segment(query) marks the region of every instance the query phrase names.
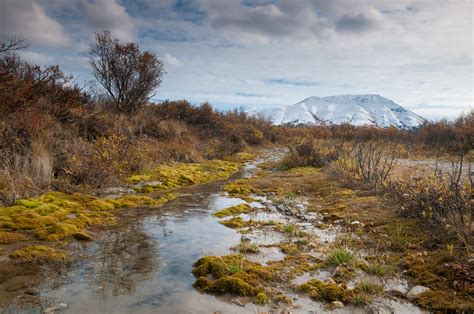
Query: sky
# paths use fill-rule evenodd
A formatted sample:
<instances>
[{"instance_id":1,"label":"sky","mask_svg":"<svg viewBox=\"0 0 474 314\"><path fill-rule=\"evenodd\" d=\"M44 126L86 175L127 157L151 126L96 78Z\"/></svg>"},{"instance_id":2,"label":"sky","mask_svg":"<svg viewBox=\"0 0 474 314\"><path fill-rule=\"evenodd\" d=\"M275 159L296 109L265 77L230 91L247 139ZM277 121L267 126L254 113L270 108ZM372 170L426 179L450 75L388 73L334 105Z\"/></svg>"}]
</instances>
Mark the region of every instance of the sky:
<instances>
[{"instance_id":1,"label":"sky","mask_svg":"<svg viewBox=\"0 0 474 314\"><path fill-rule=\"evenodd\" d=\"M27 61L41 65L59 64L64 72L73 74L78 82L91 79L91 71L87 61L87 52L94 38L94 33L107 29L120 40L138 42L141 48L152 51L164 62L166 74L154 100L175 99L186 99L194 103L208 102L222 109L238 107L267 106L275 107L292 104L310 96L324 96L344 94L380 94L427 118L452 118L473 108L474 75L473 70L473 0L0 0L0 41L15 34L23 36L31 46L20 54Z\"/></svg>"}]
</instances>

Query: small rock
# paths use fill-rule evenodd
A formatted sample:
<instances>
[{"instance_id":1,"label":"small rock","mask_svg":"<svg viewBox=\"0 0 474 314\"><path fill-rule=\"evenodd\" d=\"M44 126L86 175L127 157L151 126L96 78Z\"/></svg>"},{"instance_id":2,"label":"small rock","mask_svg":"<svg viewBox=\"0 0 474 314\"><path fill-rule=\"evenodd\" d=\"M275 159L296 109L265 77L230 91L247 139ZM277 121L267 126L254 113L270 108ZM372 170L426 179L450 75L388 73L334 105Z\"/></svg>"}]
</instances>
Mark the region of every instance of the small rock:
<instances>
[{"instance_id":1,"label":"small rock","mask_svg":"<svg viewBox=\"0 0 474 314\"><path fill-rule=\"evenodd\" d=\"M65 309L69 306L65 303L61 303L57 305L57 306L49 308L43 311L43 313L57 313L55 312L60 311Z\"/></svg>"},{"instance_id":2,"label":"small rock","mask_svg":"<svg viewBox=\"0 0 474 314\"><path fill-rule=\"evenodd\" d=\"M68 306L68 304L64 303L60 303L57 307L57 309L62 310L62 309L66 309Z\"/></svg>"},{"instance_id":3,"label":"small rock","mask_svg":"<svg viewBox=\"0 0 474 314\"><path fill-rule=\"evenodd\" d=\"M297 299L298 301L298 295L296 294L288 294L288 295L291 299L296 301Z\"/></svg>"},{"instance_id":4,"label":"small rock","mask_svg":"<svg viewBox=\"0 0 474 314\"><path fill-rule=\"evenodd\" d=\"M408 291L407 296L408 299L413 299L415 298L422 293L430 290L429 288L419 285L413 287Z\"/></svg>"},{"instance_id":5,"label":"small rock","mask_svg":"<svg viewBox=\"0 0 474 314\"><path fill-rule=\"evenodd\" d=\"M230 300L231 302L239 306L244 307L245 305L243 302L236 298L234 298Z\"/></svg>"},{"instance_id":6,"label":"small rock","mask_svg":"<svg viewBox=\"0 0 474 314\"><path fill-rule=\"evenodd\" d=\"M344 304L342 302L338 301L333 301L332 304L335 308L343 308L344 306Z\"/></svg>"},{"instance_id":7,"label":"small rock","mask_svg":"<svg viewBox=\"0 0 474 314\"><path fill-rule=\"evenodd\" d=\"M313 225L312 223L306 222L302 222L300 223L296 223L297 226L306 227L312 227Z\"/></svg>"}]
</instances>

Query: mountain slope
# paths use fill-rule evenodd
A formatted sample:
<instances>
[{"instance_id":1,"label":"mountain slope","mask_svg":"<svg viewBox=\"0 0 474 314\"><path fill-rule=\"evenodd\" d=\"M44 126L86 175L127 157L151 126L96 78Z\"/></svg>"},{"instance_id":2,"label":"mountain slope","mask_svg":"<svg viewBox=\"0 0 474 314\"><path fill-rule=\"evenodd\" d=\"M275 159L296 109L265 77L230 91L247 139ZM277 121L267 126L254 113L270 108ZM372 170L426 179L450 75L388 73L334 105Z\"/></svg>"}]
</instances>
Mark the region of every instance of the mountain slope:
<instances>
[{"instance_id":1,"label":"mountain slope","mask_svg":"<svg viewBox=\"0 0 474 314\"><path fill-rule=\"evenodd\" d=\"M422 117L388 99L378 95L342 95L338 96L318 97L309 97L298 103L278 108L270 108L249 110L249 113L256 115L261 114L265 117L271 119L274 124L336 124L349 123L353 125L369 125L381 127L388 127L392 126L401 129L411 129L419 126L425 121Z\"/></svg>"}]
</instances>

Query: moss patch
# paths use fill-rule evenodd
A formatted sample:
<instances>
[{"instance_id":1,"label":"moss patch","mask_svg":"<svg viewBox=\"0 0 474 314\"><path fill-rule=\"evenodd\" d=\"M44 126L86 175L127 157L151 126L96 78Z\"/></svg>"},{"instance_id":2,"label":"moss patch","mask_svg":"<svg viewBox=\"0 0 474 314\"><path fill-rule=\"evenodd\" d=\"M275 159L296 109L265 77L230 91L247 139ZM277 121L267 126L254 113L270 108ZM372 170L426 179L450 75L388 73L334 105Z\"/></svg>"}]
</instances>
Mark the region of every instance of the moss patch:
<instances>
[{"instance_id":1,"label":"moss patch","mask_svg":"<svg viewBox=\"0 0 474 314\"><path fill-rule=\"evenodd\" d=\"M96 225L104 225L113 224L115 220L113 211L118 208L131 207L135 207L144 205L151 206L157 206L177 196L170 194L159 199L155 199L145 196L133 195L129 195L114 199L100 199L95 197L77 193L71 195L59 192L50 192L37 197L17 201L13 206L0 208L0 231L5 232L29 230L39 239L47 241L55 241L71 239L86 240L92 240L92 236L87 233L86 229L91 226Z\"/></svg>"},{"instance_id":2,"label":"moss patch","mask_svg":"<svg viewBox=\"0 0 474 314\"><path fill-rule=\"evenodd\" d=\"M299 290L307 293L312 299L316 300L320 300L328 302L337 301L346 302L352 300L352 292L348 290L343 287L333 283L326 283L321 281L317 279L312 279L307 282L297 287Z\"/></svg>"},{"instance_id":3,"label":"moss patch","mask_svg":"<svg viewBox=\"0 0 474 314\"><path fill-rule=\"evenodd\" d=\"M226 217L229 216L235 216L243 213L247 214L253 212L253 208L247 204L240 204L231 207L225 208L213 214L213 216L220 218Z\"/></svg>"},{"instance_id":4,"label":"moss patch","mask_svg":"<svg viewBox=\"0 0 474 314\"><path fill-rule=\"evenodd\" d=\"M27 240L27 238L25 235L15 232L10 232L0 231L0 244L6 244L18 242Z\"/></svg>"},{"instance_id":5,"label":"moss patch","mask_svg":"<svg viewBox=\"0 0 474 314\"><path fill-rule=\"evenodd\" d=\"M244 162L248 162L254 160L257 156L256 154L248 152L239 152L237 153L232 155L224 158L224 160L229 161L242 163Z\"/></svg>"},{"instance_id":6,"label":"moss patch","mask_svg":"<svg viewBox=\"0 0 474 314\"><path fill-rule=\"evenodd\" d=\"M193 274L197 279L193 287L205 292L215 294L223 294L228 293L243 296L251 296L255 297L264 291L262 281L271 279L273 275L267 268L257 263L252 262L245 259L240 255L227 255L225 256L206 256L198 260L194 264Z\"/></svg>"},{"instance_id":7,"label":"moss patch","mask_svg":"<svg viewBox=\"0 0 474 314\"><path fill-rule=\"evenodd\" d=\"M66 253L46 246L40 245L35 246L28 246L21 249L15 251L10 254L10 258L19 260L27 262L44 262L42 263L50 262L54 263L67 261L68 257Z\"/></svg>"},{"instance_id":8,"label":"moss patch","mask_svg":"<svg viewBox=\"0 0 474 314\"><path fill-rule=\"evenodd\" d=\"M176 163L168 165L160 165L149 173L144 175L134 175L125 180L129 183L134 183L150 181L157 181L161 182L160 184L150 185L146 185L133 188L138 192L150 192L154 190L167 190L196 184L200 184L212 181L226 179L239 170L239 163L235 162L219 160L212 160L201 163Z\"/></svg>"},{"instance_id":9,"label":"moss patch","mask_svg":"<svg viewBox=\"0 0 474 314\"><path fill-rule=\"evenodd\" d=\"M259 191L249 184L249 179L241 179L234 181L227 184L223 187L223 191L227 192L230 196L235 197L242 198L242 199L251 201L252 200L250 196L252 194L259 194Z\"/></svg>"},{"instance_id":10,"label":"moss patch","mask_svg":"<svg viewBox=\"0 0 474 314\"><path fill-rule=\"evenodd\" d=\"M266 294L262 292L260 292L254 297L253 302L258 305L264 305L268 303L269 301L269 300Z\"/></svg>"},{"instance_id":11,"label":"moss patch","mask_svg":"<svg viewBox=\"0 0 474 314\"><path fill-rule=\"evenodd\" d=\"M279 245L283 253L290 255L297 255L301 253L302 249L297 245L293 243L284 243Z\"/></svg>"},{"instance_id":12,"label":"moss patch","mask_svg":"<svg viewBox=\"0 0 474 314\"><path fill-rule=\"evenodd\" d=\"M423 293L418 296L415 301L418 305L438 311L446 313L454 313L461 312L472 313L474 310L474 302L472 298L460 297L453 293L446 291L437 291L431 290Z\"/></svg>"},{"instance_id":13,"label":"moss patch","mask_svg":"<svg viewBox=\"0 0 474 314\"><path fill-rule=\"evenodd\" d=\"M248 221L246 221L240 217L236 217L226 220L219 221L221 224L229 228L235 229L239 229L258 225L258 222L250 220Z\"/></svg>"}]
</instances>

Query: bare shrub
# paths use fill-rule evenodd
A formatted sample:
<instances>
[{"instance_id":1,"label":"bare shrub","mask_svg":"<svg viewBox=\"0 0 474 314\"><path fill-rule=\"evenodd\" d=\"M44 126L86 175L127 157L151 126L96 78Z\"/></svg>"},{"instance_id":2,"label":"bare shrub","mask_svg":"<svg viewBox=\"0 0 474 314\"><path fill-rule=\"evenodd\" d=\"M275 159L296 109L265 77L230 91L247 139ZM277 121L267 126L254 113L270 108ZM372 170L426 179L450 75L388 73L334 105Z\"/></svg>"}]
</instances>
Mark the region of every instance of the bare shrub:
<instances>
[{"instance_id":1,"label":"bare shrub","mask_svg":"<svg viewBox=\"0 0 474 314\"><path fill-rule=\"evenodd\" d=\"M312 140L302 140L299 144L293 146L289 146L289 152L281 163L281 167L287 169L295 167L311 166L314 167L322 167L339 158L342 148L342 143L337 141L330 141Z\"/></svg>"},{"instance_id":2,"label":"bare shrub","mask_svg":"<svg viewBox=\"0 0 474 314\"><path fill-rule=\"evenodd\" d=\"M64 171L70 182L75 185L91 184L98 187L118 182L131 172L129 160L130 154L130 143L124 135L113 135L108 137L100 138L93 145L84 141L78 141L70 147L70 153Z\"/></svg>"},{"instance_id":3,"label":"bare shrub","mask_svg":"<svg viewBox=\"0 0 474 314\"><path fill-rule=\"evenodd\" d=\"M333 175L349 181L357 182L361 182L371 189L375 192L387 186L387 181L390 174L397 162L397 153L394 147L388 143L372 141L365 142L359 141L350 150L346 149L341 151L338 159L331 163L328 167L329 172Z\"/></svg>"},{"instance_id":4,"label":"bare shrub","mask_svg":"<svg viewBox=\"0 0 474 314\"><path fill-rule=\"evenodd\" d=\"M141 52L138 45L134 43L121 44L117 39L112 38L110 32L105 31L96 35L96 43L89 49L89 62L92 67L95 78L101 84L117 106L120 111L127 113L133 113L144 106L153 95L153 91L161 84L162 77L164 73L163 64L152 52L147 51Z\"/></svg>"},{"instance_id":5,"label":"bare shrub","mask_svg":"<svg viewBox=\"0 0 474 314\"><path fill-rule=\"evenodd\" d=\"M389 195L399 203L403 205L401 213L408 216L418 218L434 228L444 230L448 232L454 232L464 247L471 253L473 248L472 238L474 218L472 180L468 179L463 180L464 156L459 156L457 160L452 162L451 167L448 171L444 172L440 169L437 169L436 173L424 179L412 180L408 179L391 183L389 187Z\"/></svg>"},{"instance_id":6,"label":"bare shrub","mask_svg":"<svg viewBox=\"0 0 474 314\"><path fill-rule=\"evenodd\" d=\"M370 141L371 142L359 142L354 148L353 154L355 159L357 172L368 185L375 191L380 187L386 186L387 179L397 162L397 156L396 151L387 147L386 143Z\"/></svg>"}]
</instances>

